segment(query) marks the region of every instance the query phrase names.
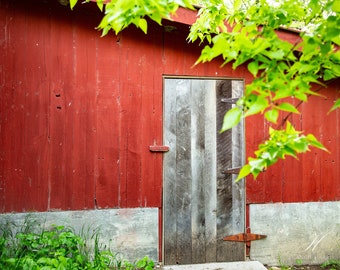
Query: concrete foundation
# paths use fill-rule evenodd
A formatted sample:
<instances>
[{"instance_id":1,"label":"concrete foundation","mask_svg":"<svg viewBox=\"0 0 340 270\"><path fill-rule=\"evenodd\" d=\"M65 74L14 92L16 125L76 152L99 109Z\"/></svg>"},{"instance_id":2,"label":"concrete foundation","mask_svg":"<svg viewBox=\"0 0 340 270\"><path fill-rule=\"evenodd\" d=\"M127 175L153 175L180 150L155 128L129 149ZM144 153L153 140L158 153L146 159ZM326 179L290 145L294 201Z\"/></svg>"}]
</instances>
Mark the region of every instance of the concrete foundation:
<instances>
[{"instance_id":1,"label":"concrete foundation","mask_svg":"<svg viewBox=\"0 0 340 270\"><path fill-rule=\"evenodd\" d=\"M290 203L284 204L280 203L274 204L256 204L250 205L250 224L252 232L255 233L267 235L266 239L252 242L250 256L252 260L256 260L268 265L295 265L299 264L308 265L317 265L322 263L329 259L340 259L340 202L312 202L310 203Z\"/></svg>"},{"instance_id":2,"label":"concrete foundation","mask_svg":"<svg viewBox=\"0 0 340 270\"><path fill-rule=\"evenodd\" d=\"M86 238L90 238L94 231L99 230L102 247L110 248L112 252L117 253L125 259L132 261L148 256L155 261L158 261L158 208L133 208L131 209L112 209L84 211L67 211L32 213L0 214L0 223L13 222L20 228L27 217L31 221L35 221L36 224L40 224L47 228L53 225L62 225L71 227L77 232L83 234L87 234Z\"/></svg>"},{"instance_id":3,"label":"concrete foundation","mask_svg":"<svg viewBox=\"0 0 340 270\"><path fill-rule=\"evenodd\" d=\"M192 265L179 265L163 266L162 269L167 270L264 270L268 269L264 267L264 265L259 262L255 261L248 261L246 262L239 262L217 263L196 264Z\"/></svg>"}]
</instances>

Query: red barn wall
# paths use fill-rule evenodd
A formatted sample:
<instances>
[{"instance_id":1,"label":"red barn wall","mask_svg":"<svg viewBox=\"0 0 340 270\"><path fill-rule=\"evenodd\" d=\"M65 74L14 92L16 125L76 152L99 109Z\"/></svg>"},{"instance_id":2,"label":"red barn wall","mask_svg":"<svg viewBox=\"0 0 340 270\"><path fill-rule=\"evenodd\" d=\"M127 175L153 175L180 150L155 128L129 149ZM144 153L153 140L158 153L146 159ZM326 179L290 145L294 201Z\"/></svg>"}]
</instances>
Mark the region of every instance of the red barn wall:
<instances>
[{"instance_id":1,"label":"red barn wall","mask_svg":"<svg viewBox=\"0 0 340 270\"><path fill-rule=\"evenodd\" d=\"M162 78L163 74L185 76L220 76L234 78L245 78L246 82L250 82L250 76L244 67L235 71L228 66L221 68L218 61L192 67L202 49L185 41L189 27L184 24L170 23L177 28L164 28L150 23L147 35L132 27L117 36L111 34L102 38L94 28L99 24L101 16L95 5L78 5L74 12L55 1L20 1L0 0L0 76L1 98L0 125L1 129L0 170L0 212L44 211L56 209L67 210L124 207L162 207L162 154L149 152L149 145L162 144ZM289 119L297 128L317 135L331 153L313 149L297 161L291 158L277 164L259 176L257 180L247 179L247 203L322 201L340 200L340 159L339 138L340 120L339 111L326 115L335 99L339 97L339 80L321 92L328 98L312 98L308 104L300 105L303 115L295 115ZM258 117L252 117L246 120L246 143L247 155L252 155L255 147L265 139L268 124ZM281 32L289 40L296 40L293 33Z\"/></svg>"},{"instance_id":2,"label":"red barn wall","mask_svg":"<svg viewBox=\"0 0 340 270\"><path fill-rule=\"evenodd\" d=\"M165 29L150 23L147 36L133 27L116 36L110 34L102 39L95 27L99 24L101 15L95 5L78 5L74 12L55 1L20 1L0 0L0 63L1 106L0 123L1 127L0 178L0 212L43 211L56 209L67 210L124 207L162 207L162 154L149 152L149 145L162 144L162 74L176 75L244 77L245 70L235 72L229 68L221 69L219 62L192 67L199 55L200 50L197 45L187 44L186 39L189 27L182 24L174 24L175 28Z\"/></svg>"}]
</instances>

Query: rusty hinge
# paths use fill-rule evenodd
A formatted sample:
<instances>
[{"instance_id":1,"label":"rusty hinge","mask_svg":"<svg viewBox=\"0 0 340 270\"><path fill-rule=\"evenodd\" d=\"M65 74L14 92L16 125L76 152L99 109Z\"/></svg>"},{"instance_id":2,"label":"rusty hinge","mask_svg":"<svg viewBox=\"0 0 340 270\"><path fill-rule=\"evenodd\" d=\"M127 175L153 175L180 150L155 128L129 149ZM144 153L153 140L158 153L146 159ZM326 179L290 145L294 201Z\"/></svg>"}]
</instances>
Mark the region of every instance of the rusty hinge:
<instances>
[{"instance_id":1,"label":"rusty hinge","mask_svg":"<svg viewBox=\"0 0 340 270\"><path fill-rule=\"evenodd\" d=\"M236 102L237 102L239 98L223 98L222 97L221 102L229 104L236 104Z\"/></svg>"},{"instance_id":2,"label":"rusty hinge","mask_svg":"<svg viewBox=\"0 0 340 270\"><path fill-rule=\"evenodd\" d=\"M170 148L168 147L170 146L158 145L151 145L150 147L149 145L149 150L152 152L168 152Z\"/></svg>"},{"instance_id":3,"label":"rusty hinge","mask_svg":"<svg viewBox=\"0 0 340 270\"><path fill-rule=\"evenodd\" d=\"M241 167L237 167L233 168L229 168L223 171L224 174L239 174L239 173L241 169Z\"/></svg>"},{"instance_id":4,"label":"rusty hinge","mask_svg":"<svg viewBox=\"0 0 340 270\"><path fill-rule=\"evenodd\" d=\"M241 233L239 234L231 235L224 238L222 239L225 241L242 242L247 242L256 240L260 240L266 238L267 236L265 235L249 233Z\"/></svg>"}]
</instances>

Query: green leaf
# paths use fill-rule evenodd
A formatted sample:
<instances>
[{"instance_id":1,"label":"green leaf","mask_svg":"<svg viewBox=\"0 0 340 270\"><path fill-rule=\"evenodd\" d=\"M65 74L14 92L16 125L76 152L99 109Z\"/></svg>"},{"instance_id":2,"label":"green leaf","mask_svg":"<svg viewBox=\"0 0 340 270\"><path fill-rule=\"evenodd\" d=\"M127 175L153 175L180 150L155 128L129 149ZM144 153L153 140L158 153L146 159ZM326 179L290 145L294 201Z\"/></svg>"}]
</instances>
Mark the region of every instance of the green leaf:
<instances>
[{"instance_id":1,"label":"green leaf","mask_svg":"<svg viewBox=\"0 0 340 270\"><path fill-rule=\"evenodd\" d=\"M101 12L102 10L103 12L103 5L104 7L103 0L96 0L97 5Z\"/></svg>"},{"instance_id":2,"label":"green leaf","mask_svg":"<svg viewBox=\"0 0 340 270\"><path fill-rule=\"evenodd\" d=\"M248 69L252 74L255 78L257 74L259 69L258 61L252 61L254 62L250 62L248 65Z\"/></svg>"},{"instance_id":3,"label":"green leaf","mask_svg":"<svg viewBox=\"0 0 340 270\"><path fill-rule=\"evenodd\" d=\"M267 98L266 98L262 96L257 96L256 100L253 102L249 104L249 107L245 114L245 117L256 114L265 110L268 106L268 102Z\"/></svg>"},{"instance_id":4,"label":"green leaf","mask_svg":"<svg viewBox=\"0 0 340 270\"><path fill-rule=\"evenodd\" d=\"M223 132L235 126L240 122L242 115L242 110L238 107L234 107L227 112L224 117L223 122L222 128L220 132Z\"/></svg>"},{"instance_id":5,"label":"green leaf","mask_svg":"<svg viewBox=\"0 0 340 270\"><path fill-rule=\"evenodd\" d=\"M70 0L70 8L73 9L76 4L78 0Z\"/></svg>"},{"instance_id":6,"label":"green leaf","mask_svg":"<svg viewBox=\"0 0 340 270\"><path fill-rule=\"evenodd\" d=\"M150 14L149 17L154 21L160 25L161 25L162 18L159 13L152 13L154 14Z\"/></svg>"},{"instance_id":7,"label":"green leaf","mask_svg":"<svg viewBox=\"0 0 340 270\"><path fill-rule=\"evenodd\" d=\"M339 108L340 108L340 98L336 100L336 101L328 113L329 113Z\"/></svg>"},{"instance_id":8,"label":"green leaf","mask_svg":"<svg viewBox=\"0 0 340 270\"><path fill-rule=\"evenodd\" d=\"M242 3L242 0L234 0L234 4L233 2L234 7L233 5L234 10L238 10L240 7Z\"/></svg>"},{"instance_id":9,"label":"green leaf","mask_svg":"<svg viewBox=\"0 0 340 270\"><path fill-rule=\"evenodd\" d=\"M284 102L280 104L281 105L275 106L280 110L290 112L298 114L300 113L296 108L295 106L289 103Z\"/></svg>"},{"instance_id":10,"label":"green leaf","mask_svg":"<svg viewBox=\"0 0 340 270\"><path fill-rule=\"evenodd\" d=\"M330 80L336 77L332 71L327 69L327 70L324 71L324 75L323 78L325 81Z\"/></svg>"},{"instance_id":11,"label":"green leaf","mask_svg":"<svg viewBox=\"0 0 340 270\"><path fill-rule=\"evenodd\" d=\"M279 50L273 51L264 52L263 54L272 59L279 60L283 59L285 55L284 51L280 49Z\"/></svg>"},{"instance_id":12,"label":"green leaf","mask_svg":"<svg viewBox=\"0 0 340 270\"><path fill-rule=\"evenodd\" d=\"M338 36L333 38L332 37L332 42L338 45L339 47L340 45L340 36Z\"/></svg>"},{"instance_id":13,"label":"green leaf","mask_svg":"<svg viewBox=\"0 0 340 270\"><path fill-rule=\"evenodd\" d=\"M277 123L277 120L279 115L279 111L276 109L270 109L272 110L266 111L264 115L267 120L273 123Z\"/></svg>"},{"instance_id":14,"label":"green leaf","mask_svg":"<svg viewBox=\"0 0 340 270\"><path fill-rule=\"evenodd\" d=\"M313 134L308 134L307 137L308 141L310 144L311 145L315 147L325 151L328 152L330 151L325 147L324 146L322 143L317 140Z\"/></svg>"},{"instance_id":15,"label":"green leaf","mask_svg":"<svg viewBox=\"0 0 340 270\"><path fill-rule=\"evenodd\" d=\"M295 152L299 153L303 153L307 151L308 149L308 143L305 139L302 139L298 140L298 141L294 143L289 145Z\"/></svg>"},{"instance_id":16,"label":"green leaf","mask_svg":"<svg viewBox=\"0 0 340 270\"><path fill-rule=\"evenodd\" d=\"M251 166L248 164L247 164L242 167L236 180L236 182L247 176L251 173Z\"/></svg>"},{"instance_id":17,"label":"green leaf","mask_svg":"<svg viewBox=\"0 0 340 270\"><path fill-rule=\"evenodd\" d=\"M254 158L250 159L249 164L251 167L251 171L255 170L262 171L265 169L266 165L266 161L261 157L259 158Z\"/></svg>"},{"instance_id":18,"label":"green leaf","mask_svg":"<svg viewBox=\"0 0 340 270\"><path fill-rule=\"evenodd\" d=\"M282 146L281 152L279 156L280 158L285 159L286 154L287 155L291 156L295 158L297 158L297 151L294 149L286 145L283 148Z\"/></svg>"},{"instance_id":19,"label":"green leaf","mask_svg":"<svg viewBox=\"0 0 340 270\"><path fill-rule=\"evenodd\" d=\"M339 0L335 0L334 2L333 0L332 10L335 12L340 12L340 1Z\"/></svg>"},{"instance_id":20,"label":"green leaf","mask_svg":"<svg viewBox=\"0 0 340 270\"><path fill-rule=\"evenodd\" d=\"M138 23L138 25L145 34L147 33L147 21L143 18L141 18Z\"/></svg>"}]
</instances>

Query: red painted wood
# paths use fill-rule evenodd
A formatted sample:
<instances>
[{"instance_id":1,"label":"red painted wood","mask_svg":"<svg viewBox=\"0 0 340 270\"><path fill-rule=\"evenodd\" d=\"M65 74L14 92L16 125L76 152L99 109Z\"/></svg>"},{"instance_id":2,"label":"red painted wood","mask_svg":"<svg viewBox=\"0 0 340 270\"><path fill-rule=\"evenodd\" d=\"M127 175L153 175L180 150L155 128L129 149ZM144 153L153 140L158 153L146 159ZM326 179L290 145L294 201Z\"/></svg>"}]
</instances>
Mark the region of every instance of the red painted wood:
<instances>
[{"instance_id":1,"label":"red painted wood","mask_svg":"<svg viewBox=\"0 0 340 270\"><path fill-rule=\"evenodd\" d=\"M121 162L119 152L119 147L120 143L119 132L120 127L119 116L121 112L120 101L119 85L119 80L114 78L112 74L119 74L119 44L115 39L103 38L100 40L96 40L97 45L96 50L101 53L97 53L97 66L99 70L96 71L97 83L97 129L96 127L97 140L96 144L98 153L96 155L97 161L97 165L95 181L95 192L97 207L101 208L114 207L118 207L120 196L119 197L120 170Z\"/></svg>"},{"instance_id":2,"label":"red painted wood","mask_svg":"<svg viewBox=\"0 0 340 270\"><path fill-rule=\"evenodd\" d=\"M14 28L25 29L25 18L19 16L15 16L14 11L7 13L5 12L10 8L8 3L4 12L4 16L0 18L5 18L9 15L13 15L13 20L8 22L7 28L1 27L5 32L6 39L4 43L5 49L1 54L2 58L0 63L12 63L12 67L8 67L11 73L2 67L1 104L1 154L3 190L1 191L4 204L0 207L5 211L12 211L16 209L23 211L26 209L22 202L25 197L24 190L15 188L18 186L27 187L27 182L24 184L23 165L23 152L13 150L19 148L23 149L24 145L23 138L20 134L25 124L25 87L23 80L25 76L25 52L20 45L25 43L25 38L17 32L14 32ZM15 41L9 42L9 37ZM18 201L17 198L23 198ZM4 21L1 25L5 25ZM15 56L12 52L16 52ZM14 75L13 70L16 70Z\"/></svg>"},{"instance_id":3,"label":"red painted wood","mask_svg":"<svg viewBox=\"0 0 340 270\"><path fill-rule=\"evenodd\" d=\"M143 44L140 55L141 57L141 81L142 105L140 114L142 118L142 130L141 135L142 149L141 172L143 176L141 183L141 205L161 206L162 202L161 200L162 196L162 162L163 158L162 155L156 155L149 152L148 147L155 143L162 143L162 103L162 91L158 91L157 89L162 89L162 79L160 78L162 63L162 50L158 49L163 45L162 37L155 28L151 28L148 33L149 39L148 43Z\"/></svg>"},{"instance_id":4,"label":"red painted wood","mask_svg":"<svg viewBox=\"0 0 340 270\"><path fill-rule=\"evenodd\" d=\"M244 66L235 71L228 65L221 70L221 60L193 67L201 48L196 44L188 44L186 40L188 25L166 21L174 27L170 32L150 22L147 36L132 26L117 37L111 34L103 38L94 29L101 17L96 7L79 5L73 12L56 1L47 2L42 0L36 2L0 0L0 33L4 40L0 44L0 82L2 95L0 117L1 130L0 169L0 212L63 209L84 209L126 207L162 207L162 154L150 152L149 145L162 145L162 80L164 75L243 78L248 82L252 79ZM326 90L327 100L313 98L310 104L303 105L303 116L292 116L292 122L306 132L316 133L333 153L329 154L314 149L298 161L289 158L264 172L255 182L250 177L247 181L247 203L335 200L340 198L339 170L340 152L339 139L340 117L338 111L326 116L326 112L338 96L339 82L335 83ZM247 154L251 155L255 148L266 136L267 125L259 116L246 119ZM282 33L289 41L297 37L292 34ZM188 20L191 12L178 19Z\"/></svg>"},{"instance_id":5,"label":"red painted wood","mask_svg":"<svg viewBox=\"0 0 340 270\"><path fill-rule=\"evenodd\" d=\"M67 186L72 179L66 179L65 173L66 159L65 147L71 147L66 144L65 137L66 129L65 124L66 110L65 105L68 100L66 98L66 94L70 89L73 78L73 74L64 68L64 62L73 69L72 56L70 49L72 46L71 36L72 38L72 26L67 24L62 27L58 27L52 22L51 29L54 33L51 37L51 42L50 46L56 50L58 57L52 58L48 58L47 62L49 65L49 89L48 88L50 98L49 111L49 121L48 126L49 134L48 139L50 151L49 164L46 169L49 171L48 182L48 210L53 209L66 209L66 200L70 200L70 196L65 196L71 187L67 188ZM60 39L61 34L65 38ZM61 33L65 32L65 36ZM55 82L54 78L58 78ZM71 150L68 154L72 154Z\"/></svg>"},{"instance_id":6,"label":"red painted wood","mask_svg":"<svg viewBox=\"0 0 340 270\"><path fill-rule=\"evenodd\" d=\"M196 10L192 10L181 8L179 8L175 14L171 16L171 19L177 22L189 25L191 25L196 21L197 17L197 12Z\"/></svg>"},{"instance_id":7,"label":"red painted wood","mask_svg":"<svg viewBox=\"0 0 340 270\"><path fill-rule=\"evenodd\" d=\"M48 121L48 111L49 95L47 89L48 83L45 77L47 70L43 56L45 52L45 42L48 38L49 28L48 24L40 23L34 30L29 25L35 20L30 12L31 16L27 16L25 23L25 38L26 47L22 48L25 55L22 56L25 62L23 67L25 76L21 78L24 87L21 93L25 95L24 102L24 120L23 133L18 136L22 137L23 146L22 158L21 156L23 177L21 180L23 192L24 208L26 211L31 209L44 209L48 203L46 199L48 194L46 190L47 184L46 180L48 176L47 171L39 169L46 166L48 161L47 134L46 125ZM44 200L35 200L41 196Z\"/></svg>"}]
</instances>

